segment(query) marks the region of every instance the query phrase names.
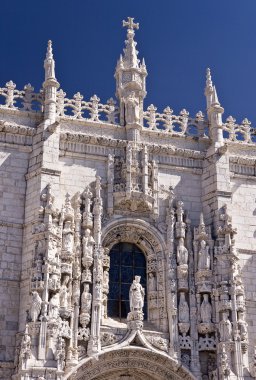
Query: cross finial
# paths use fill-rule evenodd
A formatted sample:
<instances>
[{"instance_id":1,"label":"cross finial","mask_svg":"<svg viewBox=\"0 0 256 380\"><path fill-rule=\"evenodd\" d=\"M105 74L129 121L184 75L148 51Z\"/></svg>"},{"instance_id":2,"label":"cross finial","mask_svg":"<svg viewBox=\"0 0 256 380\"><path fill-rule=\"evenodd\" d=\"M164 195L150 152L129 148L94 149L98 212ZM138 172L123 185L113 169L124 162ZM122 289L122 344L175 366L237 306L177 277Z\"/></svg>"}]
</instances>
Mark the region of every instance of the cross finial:
<instances>
[{"instance_id":1,"label":"cross finial","mask_svg":"<svg viewBox=\"0 0 256 380\"><path fill-rule=\"evenodd\" d=\"M127 27L129 29L127 30L139 29L139 23L135 23L133 22L134 18L129 17L128 16L127 21L123 20L123 27Z\"/></svg>"}]
</instances>

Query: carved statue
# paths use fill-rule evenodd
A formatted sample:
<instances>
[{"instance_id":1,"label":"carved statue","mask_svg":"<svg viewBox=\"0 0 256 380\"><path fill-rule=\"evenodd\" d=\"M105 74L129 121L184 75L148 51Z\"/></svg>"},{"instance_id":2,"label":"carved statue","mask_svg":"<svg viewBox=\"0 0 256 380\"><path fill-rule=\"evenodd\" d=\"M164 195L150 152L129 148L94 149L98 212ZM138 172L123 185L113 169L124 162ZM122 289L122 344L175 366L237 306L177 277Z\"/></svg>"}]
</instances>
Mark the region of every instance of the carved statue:
<instances>
[{"instance_id":1,"label":"carved statue","mask_svg":"<svg viewBox=\"0 0 256 380\"><path fill-rule=\"evenodd\" d=\"M92 257L93 255L93 248L94 240L89 229L86 229L85 232L83 239L83 255L88 257Z\"/></svg>"},{"instance_id":2,"label":"carved statue","mask_svg":"<svg viewBox=\"0 0 256 380\"><path fill-rule=\"evenodd\" d=\"M150 272L148 278L148 290L151 291L156 291L156 278L152 272Z\"/></svg>"},{"instance_id":3,"label":"carved statue","mask_svg":"<svg viewBox=\"0 0 256 380\"><path fill-rule=\"evenodd\" d=\"M219 324L220 340L220 341L224 342L232 340L232 326L230 321L228 317L228 313L227 312L223 312L222 319Z\"/></svg>"},{"instance_id":4,"label":"carved statue","mask_svg":"<svg viewBox=\"0 0 256 380\"><path fill-rule=\"evenodd\" d=\"M84 313L90 313L92 297L91 293L89 291L89 284L84 284L84 290L81 297L81 311Z\"/></svg>"},{"instance_id":5,"label":"carved statue","mask_svg":"<svg viewBox=\"0 0 256 380\"><path fill-rule=\"evenodd\" d=\"M135 278L130 288L129 294L130 308L131 311L142 311L144 304L144 298L145 292L141 284L140 283L140 276L135 276Z\"/></svg>"},{"instance_id":6,"label":"carved statue","mask_svg":"<svg viewBox=\"0 0 256 380\"><path fill-rule=\"evenodd\" d=\"M33 291L32 294L32 300L30 310L30 315L32 322L36 322L38 319L41 309L42 300L37 291Z\"/></svg>"},{"instance_id":7,"label":"carved statue","mask_svg":"<svg viewBox=\"0 0 256 380\"><path fill-rule=\"evenodd\" d=\"M63 279L63 280L60 291L59 295L60 301L60 306L63 307L67 308L68 306L68 296L69 291L68 289L69 279L70 279L69 275L65 275Z\"/></svg>"},{"instance_id":8,"label":"carved statue","mask_svg":"<svg viewBox=\"0 0 256 380\"><path fill-rule=\"evenodd\" d=\"M106 269L103 273L103 287L105 291L108 291L109 287L109 273Z\"/></svg>"},{"instance_id":9,"label":"carved statue","mask_svg":"<svg viewBox=\"0 0 256 380\"><path fill-rule=\"evenodd\" d=\"M139 123L139 102L135 95L135 92L131 92L129 96L127 98L125 102L126 108L125 107L126 113L126 123L128 124Z\"/></svg>"},{"instance_id":10,"label":"carved statue","mask_svg":"<svg viewBox=\"0 0 256 380\"><path fill-rule=\"evenodd\" d=\"M59 293L57 293L53 295L49 302L49 317L53 319L57 319L59 317L59 313L60 299Z\"/></svg>"},{"instance_id":11,"label":"carved statue","mask_svg":"<svg viewBox=\"0 0 256 380\"><path fill-rule=\"evenodd\" d=\"M56 347L55 359L57 360L57 369L61 371L63 371L65 366L65 340L60 336L59 335Z\"/></svg>"},{"instance_id":12,"label":"carved statue","mask_svg":"<svg viewBox=\"0 0 256 380\"><path fill-rule=\"evenodd\" d=\"M203 294L203 299L200 310L201 320L202 323L211 323L212 311L212 307L209 301L209 295L207 294Z\"/></svg>"},{"instance_id":13,"label":"carved statue","mask_svg":"<svg viewBox=\"0 0 256 380\"><path fill-rule=\"evenodd\" d=\"M178 310L179 312L179 322L184 323L189 323L189 309L188 304L185 298L185 294L184 292L180 292L180 298Z\"/></svg>"},{"instance_id":14,"label":"carved statue","mask_svg":"<svg viewBox=\"0 0 256 380\"><path fill-rule=\"evenodd\" d=\"M188 251L184 245L184 239L180 237L177 249L177 261L179 265L183 265L188 263Z\"/></svg>"},{"instance_id":15,"label":"carved statue","mask_svg":"<svg viewBox=\"0 0 256 380\"><path fill-rule=\"evenodd\" d=\"M31 355L31 338L28 332L28 325L26 325L26 328L23 336L21 341L20 352L20 357L25 365L26 361L28 360Z\"/></svg>"},{"instance_id":16,"label":"carved statue","mask_svg":"<svg viewBox=\"0 0 256 380\"><path fill-rule=\"evenodd\" d=\"M203 239L200 243L200 249L198 255L199 256L198 263L198 269L201 270L205 270L205 269L209 270L210 268L210 261L209 246L207 246L205 241Z\"/></svg>"},{"instance_id":17,"label":"carved statue","mask_svg":"<svg viewBox=\"0 0 256 380\"><path fill-rule=\"evenodd\" d=\"M240 332L242 342L243 341L248 339L247 323L246 322L244 319L244 314L243 312L239 312L238 315L238 322L237 320L239 330Z\"/></svg>"},{"instance_id":18,"label":"carved statue","mask_svg":"<svg viewBox=\"0 0 256 380\"><path fill-rule=\"evenodd\" d=\"M67 251L68 253L72 254L73 250L74 241L73 236L73 232L71 226L71 221L66 221L64 225L63 234L63 250Z\"/></svg>"}]
</instances>

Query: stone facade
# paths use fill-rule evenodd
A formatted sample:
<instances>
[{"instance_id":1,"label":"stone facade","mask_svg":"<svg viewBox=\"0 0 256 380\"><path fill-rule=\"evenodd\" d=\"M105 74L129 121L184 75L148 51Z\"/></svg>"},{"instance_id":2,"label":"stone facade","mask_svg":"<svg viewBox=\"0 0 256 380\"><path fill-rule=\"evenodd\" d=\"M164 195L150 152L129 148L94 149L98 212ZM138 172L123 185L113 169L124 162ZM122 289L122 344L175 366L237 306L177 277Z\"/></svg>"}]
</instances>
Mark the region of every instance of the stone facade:
<instances>
[{"instance_id":1,"label":"stone facade","mask_svg":"<svg viewBox=\"0 0 256 380\"><path fill-rule=\"evenodd\" d=\"M255 238L256 156L255 134L246 118L240 125L231 117L222 121L223 110L208 68L206 82L207 117L200 111L193 117L184 109L176 116L169 106L160 113L153 104L144 110L147 70L144 60L139 61L134 38L138 25L129 17L123 24L127 29L124 54L120 56L115 72L117 101L110 99L103 105L95 94L87 102L79 92L69 99L56 80L52 44L49 40L44 66L45 78L42 90L37 94L29 83L20 92L11 80L0 91L3 103L0 107L0 247L0 327L0 378L17 380L162 379L251 379L256 377L255 341L256 337L256 287L254 277L256 266ZM145 289L137 276L130 289L130 311L122 321L108 316L110 257L111 250L118 243L134 243L145 255L147 279Z\"/></svg>"}]
</instances>

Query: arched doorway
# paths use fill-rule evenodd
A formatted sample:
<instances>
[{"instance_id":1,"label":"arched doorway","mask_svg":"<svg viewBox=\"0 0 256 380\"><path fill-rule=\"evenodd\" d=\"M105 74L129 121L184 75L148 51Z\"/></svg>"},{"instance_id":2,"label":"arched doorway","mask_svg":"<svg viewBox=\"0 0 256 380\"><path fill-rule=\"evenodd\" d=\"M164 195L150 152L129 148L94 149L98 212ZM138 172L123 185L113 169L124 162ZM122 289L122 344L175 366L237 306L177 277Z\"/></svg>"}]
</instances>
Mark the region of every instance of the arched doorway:
<instances>
[{"instance_id":1,"label":"arched doorway","mask_svg":"<svg viewBox=\"0 0 256 380\"><path fill-rule=\"evenodd\" d=\"M140 282L145 290L145 301L143 310L145 320L147 317L147 278L146 259L143 252L138 248L137 244L121 242L123 243L118 243L113 246L110 251L109 289L108 300L108 317L121 319L126 318L130 310L129 303L129 290L135 276L140 276L141 278Z\"/></svg>"},{"instance_id":2,"label":"arched doorway","mask_svg":"<svg viewBox=\"0 0 256 380\"><path fill-rule=\"evenodd\" d=\"M97 360L94 358L85 358L77 367L73 368L69 374L65 375L63 380L147 380L195 380L193 374L179 363L178 363L166 354L162 354L140 347L131 346L121 349L112 349L106 352L102 352L97 356Z\"/></svg>"}]
</instances>

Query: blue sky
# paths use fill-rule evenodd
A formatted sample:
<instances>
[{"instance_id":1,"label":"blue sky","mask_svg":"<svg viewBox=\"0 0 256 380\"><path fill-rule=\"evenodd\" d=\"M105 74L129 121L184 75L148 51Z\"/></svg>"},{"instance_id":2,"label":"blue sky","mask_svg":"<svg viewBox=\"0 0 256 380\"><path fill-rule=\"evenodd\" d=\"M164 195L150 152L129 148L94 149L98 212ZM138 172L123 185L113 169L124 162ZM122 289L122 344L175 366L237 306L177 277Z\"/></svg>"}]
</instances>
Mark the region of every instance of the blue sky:
<instances>
[{"instance_id":1,"label":"blue sky","mask_svg":"<svg viewBox=\"0 0 256 380\"><path fill-rule=\"evenodd\" d=\"M0 87L12 78L20 90L29 81L38 91L43 80L43 62L48 38L52 39L56 64L56 76L64 91L71 97L79 90L87 100L95 92L104 102L115 93L114 69L118 58L123 49L126 32L122 25L122 20L130 16L140 23L140 29L135 34L140 58L144 57L148 68L147 87L148 94L145 103L145 107L152 103L161 110L168 105L177 113L184 107L193 115L199 110L205 111L205 103L204 92L206 67L210 66L220 101L225 110L225 117L232 115L240 122L245 116L256 125L256 0L130 0L71 0L13 0L1 2L1 36Z\"/></svg>"}]
</instances>

